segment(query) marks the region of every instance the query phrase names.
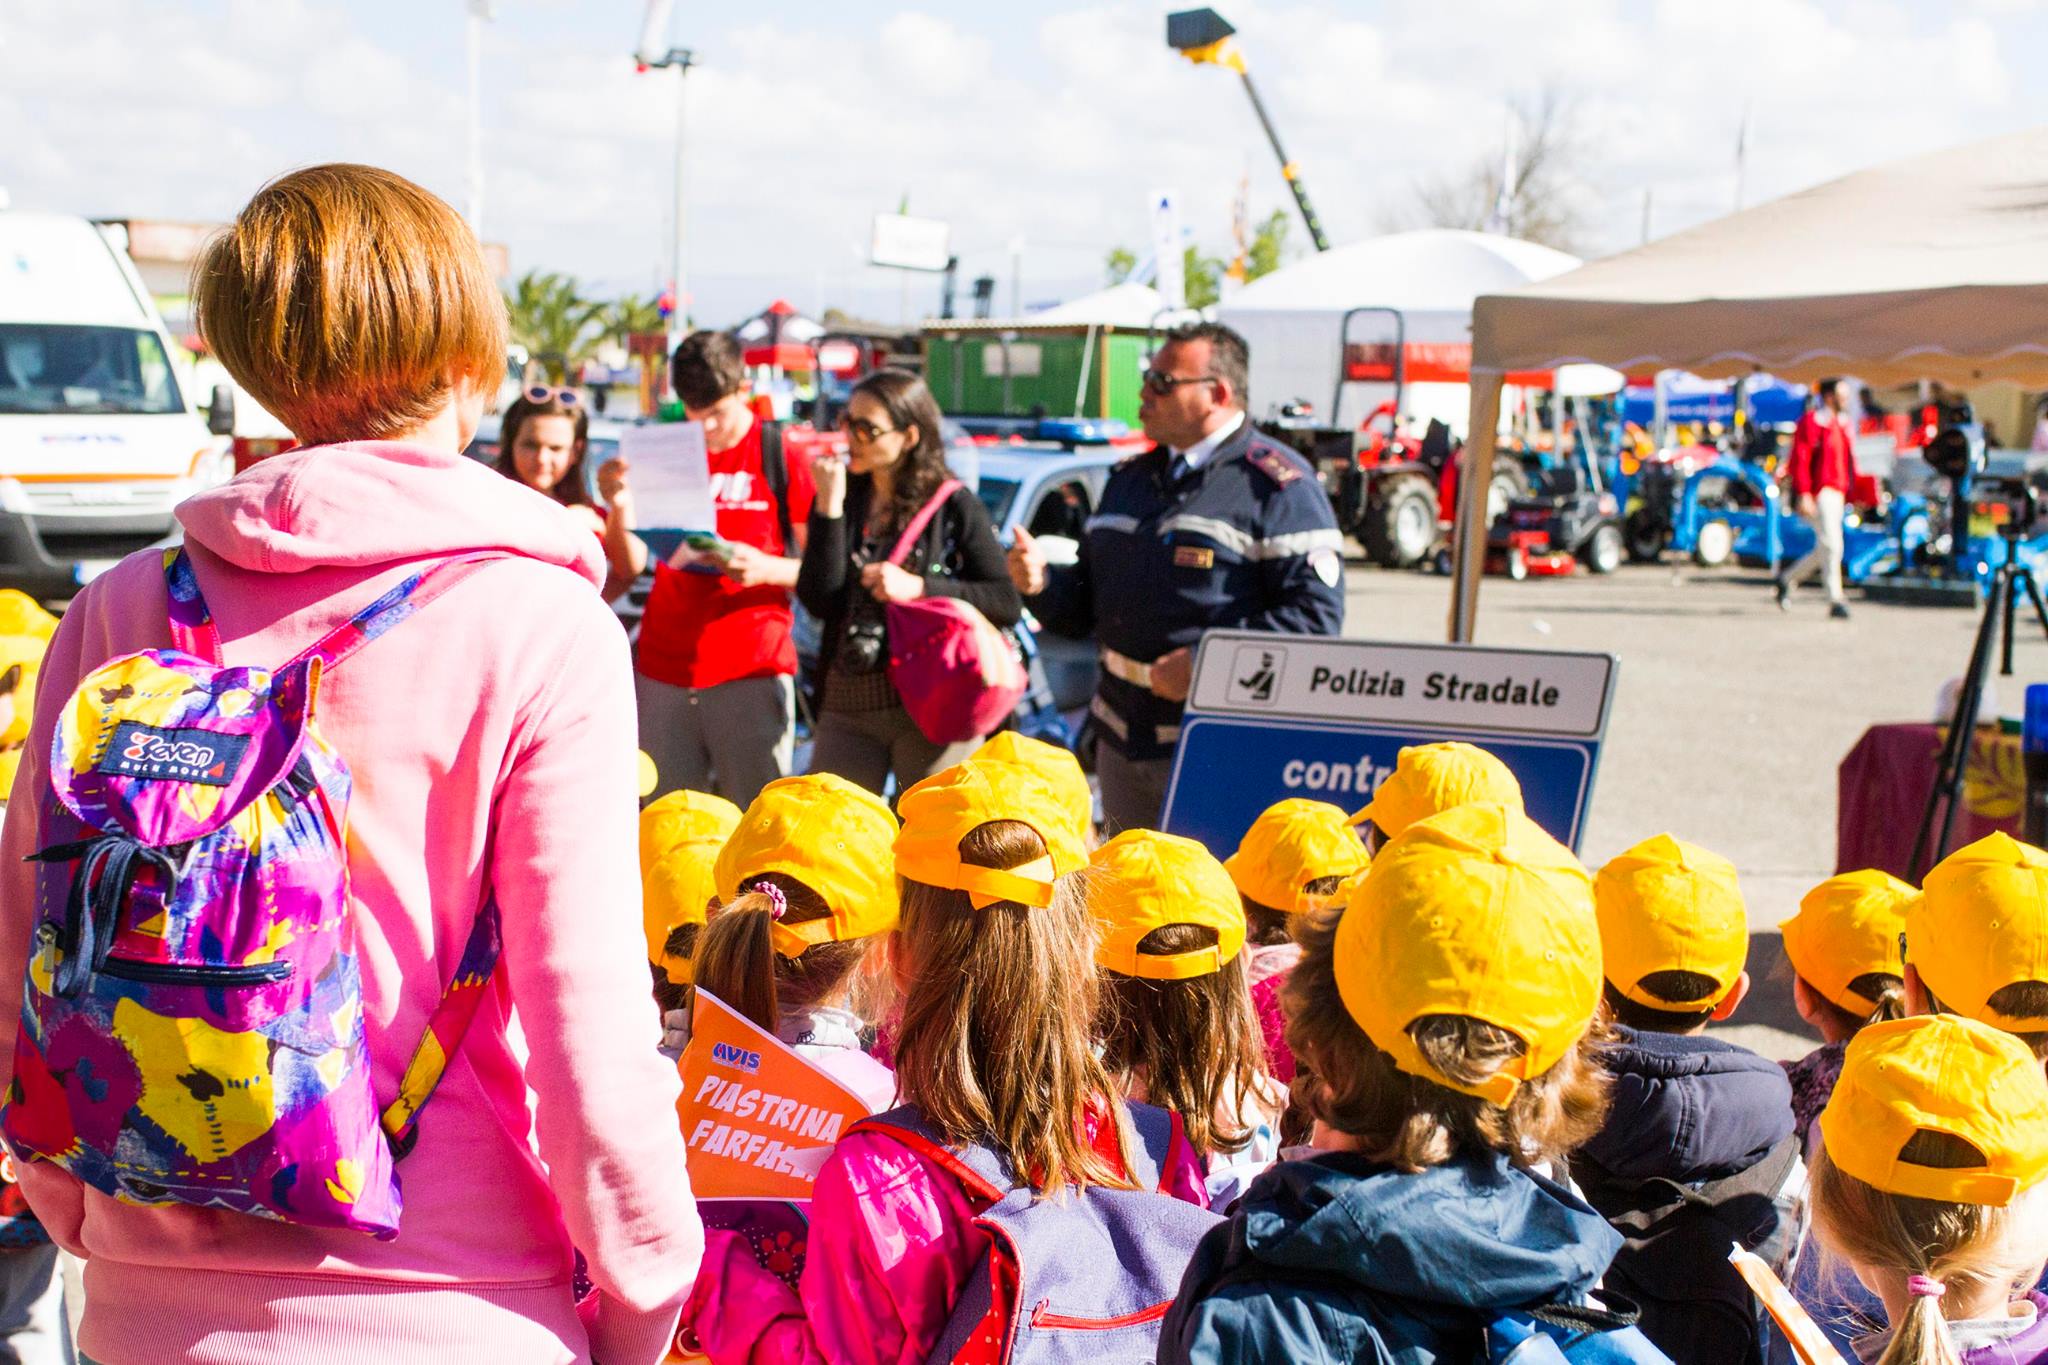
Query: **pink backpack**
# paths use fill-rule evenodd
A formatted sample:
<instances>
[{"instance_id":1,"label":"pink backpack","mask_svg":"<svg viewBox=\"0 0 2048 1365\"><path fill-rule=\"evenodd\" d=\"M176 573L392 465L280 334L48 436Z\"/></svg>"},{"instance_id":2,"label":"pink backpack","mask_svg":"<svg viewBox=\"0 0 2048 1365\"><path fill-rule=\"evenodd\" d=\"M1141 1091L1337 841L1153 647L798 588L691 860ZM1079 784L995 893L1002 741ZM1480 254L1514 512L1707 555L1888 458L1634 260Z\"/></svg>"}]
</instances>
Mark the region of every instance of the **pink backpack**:
<instances>
[{"instance_id":1,"label":"pink backpack","mask_svg":"<svg viewBox=\"0 0 2048 1365\"><path fill-rule=\"evenodd\" d=\"M927 596L908 603L887 603L888 677L924 738L941 745L978 738L994 731L1015 708L1029 685L1022 660L1008 637L971 604L953 597ZM963 484L948 478L905 528L886 562L901 566L936 513Z\"/></svg>"}]
</instances>

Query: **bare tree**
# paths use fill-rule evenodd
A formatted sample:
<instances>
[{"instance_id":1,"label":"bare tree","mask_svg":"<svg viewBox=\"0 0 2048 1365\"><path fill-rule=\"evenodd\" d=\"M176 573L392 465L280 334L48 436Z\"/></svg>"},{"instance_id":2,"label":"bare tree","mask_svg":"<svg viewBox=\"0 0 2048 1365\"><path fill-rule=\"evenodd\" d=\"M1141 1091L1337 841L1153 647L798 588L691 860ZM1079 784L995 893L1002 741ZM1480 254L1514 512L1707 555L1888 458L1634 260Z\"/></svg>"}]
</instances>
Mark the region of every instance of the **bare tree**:
<instances>
[{"instance_id":1,"label":"bare tree","mask_svg":"<svg viewBox=\"0 0 2048 1365\"><path fill-rule=\"evenodd\" d=\"M1579 251L1586 226L1581 174L1590 157L1574 101L1551 86L1535 94L1513 97L1507 106L1514 125L1514 181L1503 196L1503 178L1510 160L1505 139L1463 167L1416 181L1405 224L1497 231L1567 251Z\"/></svg>"}]
</instances>

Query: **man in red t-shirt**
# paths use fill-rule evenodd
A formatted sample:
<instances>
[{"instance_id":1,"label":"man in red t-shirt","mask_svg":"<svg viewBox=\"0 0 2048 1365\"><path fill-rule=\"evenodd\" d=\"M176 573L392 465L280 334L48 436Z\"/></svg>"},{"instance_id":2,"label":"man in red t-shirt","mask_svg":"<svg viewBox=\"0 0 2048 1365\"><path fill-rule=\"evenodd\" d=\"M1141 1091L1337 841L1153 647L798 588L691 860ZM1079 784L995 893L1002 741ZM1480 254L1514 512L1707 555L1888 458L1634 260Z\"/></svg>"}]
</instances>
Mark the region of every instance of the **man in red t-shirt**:
<instances>
[{"instance_id":1,"label":"man in red t-shirt","mask_svg":"<svg viewBox=\"0 0 2048 1365\"><path fill-rule=\"evenodd\" d=\"M745 808L765 784L788 773L793 748L795 651L790 591L796 580L813 489L808 464L785 456L774 438L764 456L763 427L751 411L740 344L728 333L697 332L684 339L671 360L672 381L688 418L704 425L719 537L733 545L724 561L685 548L659 566L640 626L635 673L641 743L658 770L657 794L684 788L714 792ZM768 465L782 459L780 473Z\"/></svg>"},{"instance_id":2,"label":"man in red t-shirt","mask_svg":"<svg viewBox=\"0 0 2048 1365\"><path fill-rule=\"evenodd\" d=\"M1844 513L1857 476L1853 444L1839 381L1827 378L1818 385L1816 406L1802 417L1795 432L1790 459L1790 478L1798 514L1815 524L1817 542L1808 554L1780 574L1776 584L1776 601L1781 609L1789 609L1791 589L1817 571L1823 571L1832 617L1845 620L1849 615L1843 589Z\"/></svg>"}]
</instances>

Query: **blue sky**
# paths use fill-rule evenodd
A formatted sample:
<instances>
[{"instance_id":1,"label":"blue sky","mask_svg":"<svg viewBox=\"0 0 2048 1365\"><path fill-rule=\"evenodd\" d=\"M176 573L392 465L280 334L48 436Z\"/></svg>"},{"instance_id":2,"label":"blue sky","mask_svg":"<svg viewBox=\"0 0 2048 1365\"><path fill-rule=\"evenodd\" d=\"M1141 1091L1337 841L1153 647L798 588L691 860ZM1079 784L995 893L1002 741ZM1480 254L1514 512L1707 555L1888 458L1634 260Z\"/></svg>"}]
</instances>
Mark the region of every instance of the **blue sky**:
<instances>
[{"instance_id":1,"label":"blue sky","mask_svg":"<svg viewBox=\"0 0 2048 1365\"><path fill-rule=\"evenodd\" d=\"M1107 248L1144 241L1149 193L1175 189L1194 237L1220 251L1241 178L1256 216L1290 201L1241 92L1223 71L1187 67L1162 46L1164 4L1031 0L1001 5L773 0L742 6L676 1L674 38L692 47L690 281L700 320L731 321L781 293L807 309L829 302L888 318L930 310L937 285L862 265L869 218L908 194L913 211L950 220L965 272L1009 277L1008 243L1022 239L1024 301L1050 301L1098 285ZM1417 181L1468 165L1500 141L1506 96L1552 86L1575 99L1585 148L1572 193L1594 254L1635 243L1648 190L1658 234L1725 212L1733 201L1735 129L1750 109L1749 202L1787 192L1871 163L2048 121L2048 0L1838 3L1810 0L1229 0L1229 15L1334 240L1356 239L1409 219ZM463 0L0 0L0 181L17 205L108 215L212 220L228 216L264 178L292 166L341 157L384 163L463 203L465 85ZM631 70L639 0L499 0L485 60L486 236L509 245L514 268L566 269L598 295L655 289L667 278L674 112L671 78Z\"/></svg>"}]
</instances>

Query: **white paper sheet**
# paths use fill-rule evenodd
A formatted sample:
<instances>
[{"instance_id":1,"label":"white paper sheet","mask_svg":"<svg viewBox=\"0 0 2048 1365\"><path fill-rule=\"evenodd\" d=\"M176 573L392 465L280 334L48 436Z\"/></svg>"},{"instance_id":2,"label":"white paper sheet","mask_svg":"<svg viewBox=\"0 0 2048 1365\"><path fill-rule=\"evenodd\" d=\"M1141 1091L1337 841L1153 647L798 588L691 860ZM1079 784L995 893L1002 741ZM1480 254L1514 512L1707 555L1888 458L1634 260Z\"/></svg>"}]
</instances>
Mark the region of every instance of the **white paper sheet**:
<instances>
[{"instance_id":1,"label":"white paper sheet","mask_svg":"<svg viewBox=\"0 0 2048 1365\"><path fill-rule=\"evenodd\" d=\"M629 463L635 508L635 530L716 531L716 514L709 476L707 447L701 423L683 422L629 426L621 434L620 453Z\"/></svg>"}]
</instances>

